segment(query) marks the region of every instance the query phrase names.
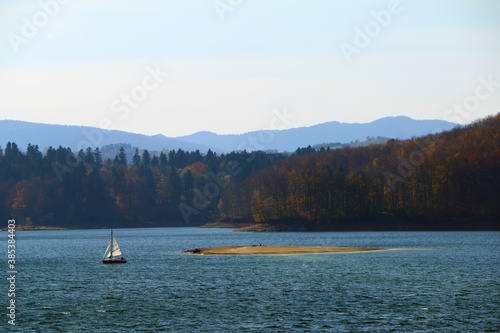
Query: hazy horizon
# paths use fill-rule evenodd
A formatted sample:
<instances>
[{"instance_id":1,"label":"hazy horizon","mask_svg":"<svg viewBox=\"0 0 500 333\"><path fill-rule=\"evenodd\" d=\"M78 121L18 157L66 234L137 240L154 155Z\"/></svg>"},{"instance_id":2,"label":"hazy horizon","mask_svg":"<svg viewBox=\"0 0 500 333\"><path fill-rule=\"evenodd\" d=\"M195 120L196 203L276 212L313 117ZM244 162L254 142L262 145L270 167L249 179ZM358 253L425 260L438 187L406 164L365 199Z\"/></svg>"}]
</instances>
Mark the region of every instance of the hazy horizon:
<instances>
[{"instance_id":1,"label":"hazy horizon","mask_svg":"<svg viewBox=\"0 0 500 333\"><path fill-rule=\"evenodd\" d=\"M239 134L264 129L288 129L335 121L346 123L367 123L384 117L403 115L416 119L435 119L465 124L499 112L500 100L500 3L492 0L469 1L359 1L355 2L319 0L313 4L301 1L186 1L176 0L167 2L153 0L137 3L132 1L84 2L56 0L37 1L11 0L0 3L0 47L4 50L0 67L0 118L51 124L88 126L113 129L149 135L182 136L205 130L219 134ZM285 119L277 118L276 112L285 112L291 116Z\"/></svg>"},{"instance_id":2,"label":"hazy horizon","mask_svg":"<svg viewBox=\"0 0 500 333\"><path fill-rule=\"evenodd\" d=\"M152 136L163 135L167 137L176 138L180 138L193 135L199 133L210 133L218 135L242 135L263 130L269 130L269 128L264 128L238 133L219 133L211 131L206 130L202 130L195 132L180 135L176 136L169 136L161 133L151 134L129 131L118 129L109 129L112 130L123 131L128 133L142 135ZM285 130L289 130L301 128L307 128L328 123L333 123L337 122L341 124L367 124L386 118L407 117L414 120L431 120L429 121L437 120L439 121L443 119L417 119L403 115L397 116L388 116L376 119L372 121L368 122L340 122L333 120L322 123L310 125L299 126L281 129L279 128L273 129L278 131ZM35 122L16 119L0 119L0 121L17 121L45 125L70 126L78 126L95 128L103 130L108 130L95 126L80 125L66 124L62 124L39 122ZM480 118L470 121L473 122ZM457 123L455 124L462 125Z\"/></svg>"}]
</instances>

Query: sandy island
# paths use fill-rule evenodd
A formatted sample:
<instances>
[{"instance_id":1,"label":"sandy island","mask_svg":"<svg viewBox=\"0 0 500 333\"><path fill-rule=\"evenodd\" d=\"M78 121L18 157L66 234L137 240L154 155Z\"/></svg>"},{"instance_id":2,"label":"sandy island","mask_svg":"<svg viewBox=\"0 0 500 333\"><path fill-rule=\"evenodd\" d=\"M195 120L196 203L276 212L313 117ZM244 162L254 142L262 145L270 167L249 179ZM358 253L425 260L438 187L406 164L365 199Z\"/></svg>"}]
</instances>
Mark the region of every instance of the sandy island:
<instances>
[{"instance_id":1,"label":"sandy island","mask_svg":"<svg viewBox=\"0 0 500 333\"><path fill-rule=\"evenodd\" d=\"M266 255L289 254L301 254L324 253L355 252L369 251L388 250L384 248L371 248L349 247L338 247L316 246L270 246L255 245L251 246L226 246L218 247L202 248L185 251L187 253L210 255Z\"/></svg>"}]
</instances>

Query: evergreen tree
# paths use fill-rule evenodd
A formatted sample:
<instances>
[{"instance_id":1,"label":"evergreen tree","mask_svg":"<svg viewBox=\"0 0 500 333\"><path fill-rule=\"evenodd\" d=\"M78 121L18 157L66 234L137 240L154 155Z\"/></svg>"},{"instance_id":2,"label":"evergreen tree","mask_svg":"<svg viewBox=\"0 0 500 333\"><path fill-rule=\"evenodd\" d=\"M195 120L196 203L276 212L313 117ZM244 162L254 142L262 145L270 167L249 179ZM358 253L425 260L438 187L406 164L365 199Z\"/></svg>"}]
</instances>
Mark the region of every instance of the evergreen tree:
<instances>
[{"instance_id":1,"label":"evergreen tree","mask_svg":"<svg viewBox=\"0 0 500 333\"><path fill-rule=\"evenodd\" d=\"M125 150L122 146L118 155L119 163L123 165L127 165L127 157L125 153Z\"/></svg>"},{"instance_id":2,"label":"evergreen tree","mask_svg":"<svg viewBox=\"0 0 500 333\"><path fill-rule=\"evenodd\" d=\"M85 153L82 148L80 150L77 155L77 157L76 157L78 161L85 161ZM65 152L61 154L59 154L59 156L66 155L68 154ZM63 149L60 145L61 150L58 149L58 151L63 152L64 148ZM62 163L64 162L58 158L58 160Z\"/></svg>"},{"instance_id":3,"label":"evergreen tree","mask_svg":"<svg viewBox=\"0 0 500 333\"><path fill-rule=\"evenodd\" d=\"M34 145L28 144L26 155L28 159L29 160L34 163L40 163L43 158L42 154L39 150L39 149L38 145Z\"/></svg>"},{"instance_id":4,"label":"evergreen tree","mask_svg":"<svg viewBox=\"0 0 500 333\"><path fill-rule=\"evenodd\" d=\"M187 202L191 202L192 201L194 185L194 179L190 170L187 170L183 176L181 180L182 180L182 193L185 197Z\"/></svg>"},{"instance_id":5,"label":"evergreen tree","mask_svg":"<svg viewBox=\"0 0 500 333\"><path fill-rule=\"evenodd\" d=\"M176 167L181 169L187 166L188 160L188 154L182 150L180 149L178 149L175 155L175 165Z\"/></svg>"},{"instance_id":6,"label":"evergreen tree","mask_svg":"<svg viewBox=\"0 0 500 333\"><path fill-rule=\"evenodd\" d=\"M46 152L45 157L46 160L51 163L56 161L56 150L52 147L50 145Z\"/></svg>"},{"instance_id":7,"label":"evergreen tree","mask_svg":"<svg viewBox=\"0 0 500 333\"><path fill-rule=\"evenodd\" d=\"M151 157L147 149L146 148L143 152L142 157L142 165L145 166L150 166L151 164Z\"/></svg>"},{"instance_id":8,"label":"evergreen tree","mask_svg":"<svg viewBox=\"0 0 500 333\"><path fill-rule=\"evenodd\" d=\"M159 162L160 166L166 166L168 163L167 159L167 155L162 152L160 153Z\"/></svg>"},{"instance_id":9,"label":"evergreen tree","mask_svg":"<svg viewBox=\"0 0 500 333\"><path fill-rule=\"evenodd\" d=\"M168 176L169 180L169 199L171 214L175 216L179 212L178 207L181 201L182 187L181 180L178 174L175 170L175 168L171 168Z\"/></svg>"},{"instance_id":10,"label":"evergreen tree","mask_svg":"<svg viewBox=\"0 0 500 333\"><path fill-rule=\"evenodd\" d=\"M96 149L95 147L94 155L95 161L95 165L99 170L102 167L103 163L102 155L101 152L98 147Z\"/></svg>"},{"instance_id":11,"label":"evergreen tree","mask_svg":"<svg viewBox=\"0 0 500 333\"><path fill-rule=\"evenodd\" d=\"M193 163L199 162L203 160L203 156L201 154L199 150L195 150L197 151L191 153L190 155L189 162L191 164L195 164Z\"/></svg>"},{"instance_id":12,"label":"evergreen tree","mask_svg":"<svg viewBox=\"0 0 500 333\"><path fill-rule=\"evenodd\" d=\"M171 167L175 167L176 161L176 154L174 150L173 150L168 153L168 165L173 166Z\"/></svg>"},{"instance_id":13,"label":"evergreen tree","mask_svg":"<svg viewBox=\"0 0 500 333\"><path fill-rule=\"evenodd\" d=\"M154 154L151 160L151 166L153 167L157 167L159 164L159 160L157 156L155 155Z\"/></svg>"},{"instance_id":14,"label":"evergreen tree","mask_svg":"<svg viewBox=\"0 0 500 333\"><path fill-rule=\"evenodd\" d=\"M139 154L139 150L137 149L136 149L132 160L132 164L135 166L140 166L141 164L141 158Z\"/></svg>"},{"instance_id":15,"label":"evergreen tree","mask_svg":"<svg viewBox=\"0 0 500 333\"><path fill-rule=\"evenodd\" d=\"M83 161L89 165L93 166L95 162L95 160L93 152L91 148L89 147L88 147L85 152L85 154L83 158Z\"/></svg>"},{"instance_id":16,"label":"evergreen tree","mask_svg":"<svg viewBox=\"0 0 500 333\"><path fill-rule=\"evenodd\" d=\"M9 142L8 142L6 146L5 153L5 157L8 162L15 162L19 157L21 153L20 152L18 148L17 144Z\"/></svg>"},{"instance_id":17,"label":"evergreen tree","mask_svg":"<svg viewBox=\"0 0 500 333\"><path fill-rule=\"evenodd\" d=\"M211 151L211 149L209 149L205 157L205 165L206 163L211 171L215 171L217 163L216 154Z\"/></svg>"}]
</instances>

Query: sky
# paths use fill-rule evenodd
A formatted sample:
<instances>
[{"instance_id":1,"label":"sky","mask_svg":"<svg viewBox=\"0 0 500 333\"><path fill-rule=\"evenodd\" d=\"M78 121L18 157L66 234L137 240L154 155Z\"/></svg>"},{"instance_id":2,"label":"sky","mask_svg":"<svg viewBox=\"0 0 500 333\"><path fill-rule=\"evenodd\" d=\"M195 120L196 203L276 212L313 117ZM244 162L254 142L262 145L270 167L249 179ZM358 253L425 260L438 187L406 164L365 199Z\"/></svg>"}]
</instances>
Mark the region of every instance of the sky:
<instances>
[{"instance_id":1,"label":"sky","mask_svg":"<svg viewBox=\"0 0 500 333\"><path fill-rule=\"evenodd\" d=\"M415 119L439 119L465 124L500 111L500 0L371 1L331 0L105 0L1 0L0 5L0 118L54 124L91 126L151 135L160 134L173 137L191 134L198 131L212 131L220 134L241 133L262 129L280 129L308 126L330 121L364 123L388 116L406 115Z\"/></svg>"}]
</instances>

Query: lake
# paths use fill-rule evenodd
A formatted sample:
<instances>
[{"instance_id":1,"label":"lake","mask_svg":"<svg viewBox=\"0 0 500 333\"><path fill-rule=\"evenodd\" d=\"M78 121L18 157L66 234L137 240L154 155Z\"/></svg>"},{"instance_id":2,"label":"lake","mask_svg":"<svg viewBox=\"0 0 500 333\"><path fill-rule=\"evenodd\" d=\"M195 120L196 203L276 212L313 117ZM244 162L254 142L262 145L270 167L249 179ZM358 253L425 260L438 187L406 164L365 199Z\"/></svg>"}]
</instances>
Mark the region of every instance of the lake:
<instances>
[{"instance_id":1,"label":"lake","mask_svg":"<svg viewBox=\"0 0 500 333\"><path fill-rule=\"evenodd\" d=\"M7 280L2 278L5 318L0 327L19 332L375 332L403 331L422 332L500 332L500 232L298 232L236 233L229 229L167 228L139 229L117 229L113 231L128 261L125 265L102 265L101 260L109 240L109 230L20 231L16 233L16 327L7 324ZM181 253L185 250L202 247L252 244L275 245L298 245L400 248L401 250L349 253L259 256L204 256ZM7 233L2 231L0 243L3 249L7 249ZM7 257L5 253L1 264L7 277Z\"/></svg>"}]
</instances>

